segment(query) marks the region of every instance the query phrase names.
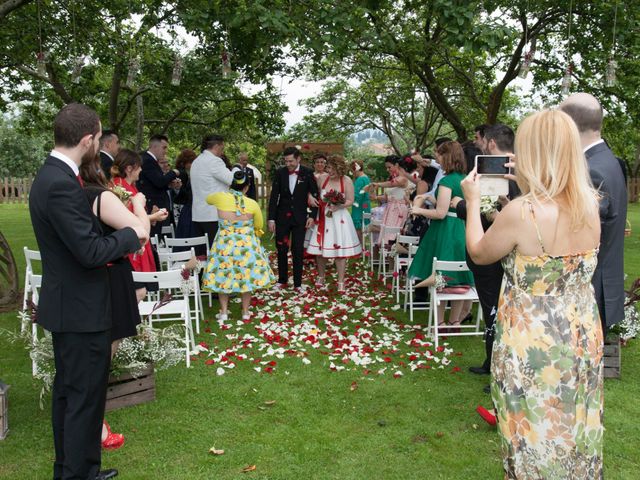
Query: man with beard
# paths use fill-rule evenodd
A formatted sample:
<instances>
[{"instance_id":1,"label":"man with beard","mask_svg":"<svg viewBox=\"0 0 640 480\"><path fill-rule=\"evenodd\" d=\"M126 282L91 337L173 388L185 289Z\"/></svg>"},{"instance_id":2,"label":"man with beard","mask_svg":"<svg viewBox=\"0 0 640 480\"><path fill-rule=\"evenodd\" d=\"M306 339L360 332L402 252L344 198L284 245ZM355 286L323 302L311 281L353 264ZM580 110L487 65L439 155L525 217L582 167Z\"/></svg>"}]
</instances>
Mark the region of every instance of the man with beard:
<instances>
[{"instance_id":1,"label":"man with beard","mask_svg":"<svg viewBox=\"0 0 640 480\"><path fill-rule=\"evenodd\" d=\"M69 104L58 113L54 121L55 146L36 176L29 196L29 206L33 228L42 258L43 275L36 322L51 333L56 371L52 394L52 418L55 452L54 479L106 479L117 475L116 469L100 472L101 456L100 443L111 351L111 301L106 263L136 251L148 240L148 234L142 229L125 228L104 237L98 219L94 216L78 176L78 168L84 160L96 158L101 132L100 120L94 111L82 104Z\"/></svg>"}]
</instances>

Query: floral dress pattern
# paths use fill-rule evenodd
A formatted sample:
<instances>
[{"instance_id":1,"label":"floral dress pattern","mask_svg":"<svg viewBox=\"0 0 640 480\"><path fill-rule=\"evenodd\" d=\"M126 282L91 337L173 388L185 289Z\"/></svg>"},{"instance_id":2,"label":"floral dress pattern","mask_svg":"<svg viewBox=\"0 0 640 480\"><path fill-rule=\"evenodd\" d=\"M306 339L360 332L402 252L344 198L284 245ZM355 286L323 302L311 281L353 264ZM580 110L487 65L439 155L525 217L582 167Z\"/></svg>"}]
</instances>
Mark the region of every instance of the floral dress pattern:
<instances>
[{"instance_id":1,"label":"floral dress pattern","mask_svg":"<svg viewBox=\"0 0 640 480\"><path fill-rule=\"evenodd\" d=\"M203 278L203 288L218 293L244 293L266 288L274 282L275 278L268 261L268 257L255 232L253 220L241 220L233 221L220 219L219 224L219 229L210 250L207 264ZM243 198L237 197L237 213L244 212Z\"/></svg>"},{"instance_id":2,"label":"floral dress pattern","mask_svg":"<svg viewBox=\"0 0 640 480\"><path fill-rule=\"evenodd\" d=\"M549 256L540 242L543 254L539 256L524 256L513 250L503 261L504 272L503 291L499 303L492 360L492 396L496 409L501 440L506 479L602 479L603 401L603 337L591 279L597 264L597 248L577 255Z\"/></svg>"}]
</instances>

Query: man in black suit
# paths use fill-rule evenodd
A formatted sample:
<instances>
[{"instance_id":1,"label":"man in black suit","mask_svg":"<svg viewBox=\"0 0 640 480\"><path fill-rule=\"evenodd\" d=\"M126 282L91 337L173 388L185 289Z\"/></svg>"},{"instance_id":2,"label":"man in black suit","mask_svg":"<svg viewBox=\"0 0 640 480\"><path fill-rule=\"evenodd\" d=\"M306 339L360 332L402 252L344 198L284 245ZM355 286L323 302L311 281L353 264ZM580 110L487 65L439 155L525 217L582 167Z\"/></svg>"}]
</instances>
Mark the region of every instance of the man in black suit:
<instances>
[{"instance_id":1,"label":"man in black suit","mask_svg":"<svg viewBox=\"0 0 640 480\"><path fill-rule=\"evenodd\" d=\"M572 117L578 128L592 182L601 195L600 206L601 235L597 266L592 279L604 333L610 327L621 321L624 317L624 233L627 211L627 192L623 169L618 160L601 137L603 110L597 99L588 93L577 93L569 97L560 105L560 109Z\"/></svg>"},{"instance_id":2,"label":"man in black suit","mask_svg":"<svg viewBox=\"0 0 640 480\"><path fill-rule=\"evenodd\" d=\"M467 254L467 263L473 274L477 291L485 322L485 359L482 365L469 367L469 372L480 375L490 375L490 370L495 331L494 327L497 314L497 310L503 275L503 269L500 261L486 265L476 265ZM514 146L515 134L511 128L503 124L477 126L482 130L482 140L485 146L486 155L508 155L514 153ZM509 201L520 195L516 182L509 181L509 197L500 199L502 207ZM451 202L455 206L458 217L466 221L466 201L456 199ZM482 215L481 220L485 231L489 228L493 220ZM490 390L487 385L484 391L489 394Z\"/></svg>"},{"instance_id":3,"label":"man in black suit","mask_svg":"<svg viewBox=\"0 0 640 480\"><path fill-rule=\"evenodd\" d=\"M120 144L118 135L112 130L103 130L100 139L100 151L101 167L108 181L111 177L111 170L115 157L120 152Z\"/></svg>"},{"instance_id":4,"label":"man in black suit","mask_svg":"<svg viewBox=\"0 0 640 480\"><path fill-rule=\"evenodd\" d=\"M111 347L111 301L106 263L139 249L149 236L145 231L126 228L105 237L77 177L79 165L85 157L96 157L101 130L99 118L94 111L81 104L69 104L58 113L54 122L55 147L35 177L29 198L31 220L42 258L43 276L36 321L52 334L56 371L52 395L52 418L55 450L54 479L106 479L118 474L114 469L100 473L102 420L104 413Z\"/></svg>"},{"instance_id":5,"label":"man in black suit","mask_svg":"<svg viewBox=\"0 0 640 480\"><path fill-rule=\"evenodd\" d=\"M317 207L318 187L312 170L300 164L301 157L299 149L293 147L289 147L284 150L283 155L285 166L276 171L273 181L268 210L268 226L271 233L275 232L278 257L278 270L279 276L277 288L285 288L288 281L288 261L287 257L290 243L292 253L294 284L294 288L302 289L302 280L304 245L305 230L313 225L317 214Z\"/></svg>"},{"instance_id":6,"label":"man in black suit","mask_svg":"<svg viewBox=\"0 0 640 480\"><path fill-rule=\"evenodd\" d=\"M167 173L163 173L161 167L158 162L165 159L168 147L168 137L164 135L154 135L150 137L148 150L141 154L143 162L137 185L138 190L146 196L148 213L152 212L154 206L160 209L165 208L168 212L170 208L168 193L169 189L174 188L179 189L181 185L179 178L179 171L175 170L171 170ZM171 224L169 216L165 221L156 223L151 229L151 235L160 235L162 226Z\"/></svg>"},{"instance_id":7,"label":"man in black suit","mask_svg":"<svg viewBox=\"0 0 640 480\"><path fill-rule=\"evenodd\" d=\"M232 169L232 173L235 173L235 171L240 171L244 173L249 184L249 187L246 193L246 196L253 199L253 200L257 200L257 195L255 182L255 178L253 170L248 164L248 154L245 152L241 152L238 156L238 164L234 165Z\"/></svg>"}]
</instances>

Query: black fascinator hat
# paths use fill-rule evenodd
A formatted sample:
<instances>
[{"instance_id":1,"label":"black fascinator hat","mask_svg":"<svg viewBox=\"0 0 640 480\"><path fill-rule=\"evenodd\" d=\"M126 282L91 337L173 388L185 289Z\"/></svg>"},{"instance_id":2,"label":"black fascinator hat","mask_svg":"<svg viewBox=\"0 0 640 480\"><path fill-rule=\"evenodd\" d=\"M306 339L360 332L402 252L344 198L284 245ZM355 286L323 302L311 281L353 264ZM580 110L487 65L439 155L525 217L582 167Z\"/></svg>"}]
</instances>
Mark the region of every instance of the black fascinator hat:
<instances>
[{"instance_id":1,"label":"black fascinator hat","mask_svg":"<svg viewBox=\"0 0 640 480\"><path fill-rule=\"evenodd\" d=\"M244 172L240 171L236 171L234 174L232 182L230 188L234 190L241 191L245 188L247 180L246 175Z\"/></svg>"}]
</instances>

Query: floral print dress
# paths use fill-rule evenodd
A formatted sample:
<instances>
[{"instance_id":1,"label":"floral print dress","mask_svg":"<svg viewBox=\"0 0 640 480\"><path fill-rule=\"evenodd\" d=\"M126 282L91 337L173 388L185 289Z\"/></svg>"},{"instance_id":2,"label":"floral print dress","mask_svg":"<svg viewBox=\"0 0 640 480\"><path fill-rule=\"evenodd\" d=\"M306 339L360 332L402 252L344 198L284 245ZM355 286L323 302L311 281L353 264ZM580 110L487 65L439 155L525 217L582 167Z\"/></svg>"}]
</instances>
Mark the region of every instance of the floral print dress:
<instances>
[{"instance_id":1,"label":"floral print dress","mask_svg":"<svg viewBox=\"0 0 640 480\"><path fill-rule=\"evenodd\" d=\"M492 396L496 409L501 440L506 479L602 479L603 401L603 337L591 279L597 264L597 249L577 254L553 256L546 253L538 231L542 255L525 257L514 250L503 261L504 273L503 290L499 304L492 360ZM529 205L534 223L533 208Z\"/></svg>"}]
</instances>

